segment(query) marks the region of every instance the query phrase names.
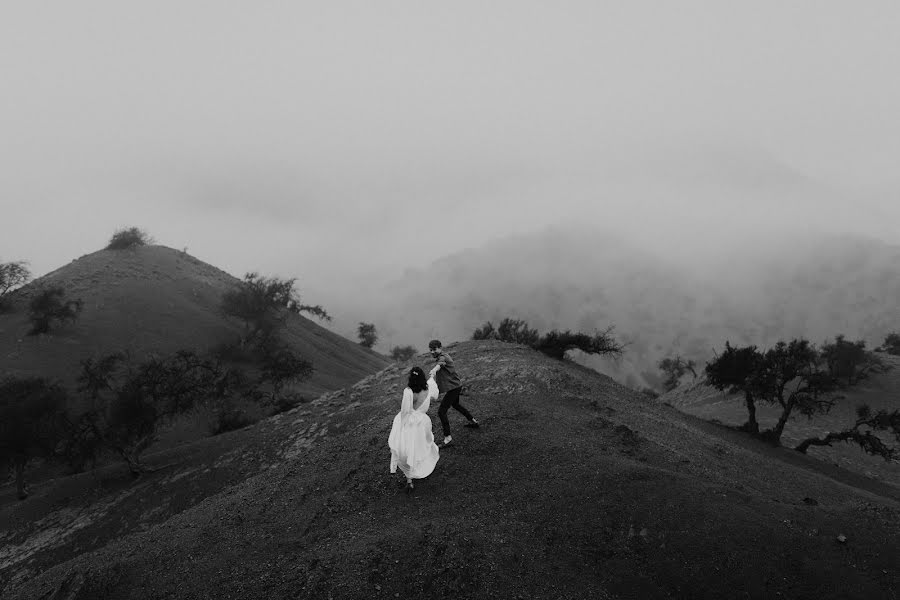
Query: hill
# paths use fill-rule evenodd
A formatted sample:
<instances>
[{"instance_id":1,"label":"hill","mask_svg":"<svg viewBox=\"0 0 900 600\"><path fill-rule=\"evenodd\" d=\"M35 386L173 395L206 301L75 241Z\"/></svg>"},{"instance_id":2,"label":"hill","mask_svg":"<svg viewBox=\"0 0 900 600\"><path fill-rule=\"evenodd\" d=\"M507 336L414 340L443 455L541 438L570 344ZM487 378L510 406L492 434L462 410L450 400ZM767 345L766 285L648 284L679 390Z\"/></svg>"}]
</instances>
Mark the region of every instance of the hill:
<instances>
[{"instance_id":1,"label":"hill","mask_svg":"<svg viewBox=\"0 0 900 600\"><path fill-rule=\"evenodd\" d=\"M139 359L151 353L167 354L182 349L204 352L236 339L240 330L239 324L225 318L219 308L223 293L238 283L238 279L183 252L162 246L145 246L127 250L101 250L82 257L33 281L15 293L16 313L0 315L0 372L14 374L32 374L55 378L71 385L76 376L82 359L125 349ZM345 386L383 367L388 362L382 357L301 316L291 315L283 336L291 346L315 365L313 377L299 386L299 392L310 397ZM27 301L44 286L61 286L69 298L81 298L85 304L78 321L43 335L28 336Z\"/></svg>"},{"instance_id":2,"label":"hill","mask_svg":"<svg viewBox=\"0 0 900 600\"><path fill-rule=\"evenodd\" d=\"M494 342L467 342L449 347L471 392L462 400L482 422L481 430L462 430L459 415L451 415L457 446L443 450L435 472L410 495L403 494L403 479L388 474L387 436L410 365L426 363L424 354L404 365L393 365L349 387L243 430L182 447L183 454L152 457L164 468L133 484L109 471L91 486L84 477L43 484L27 502L13 503L4 496L0 518L11 526L0 537L0 570L5 598L711 598L896 598L900 592L900 493L897 488L787 450L771 448L652 401L589 369L567 361L555 361L524 347Z\"/></svg>"},{"instance_id":3,"label":"hill","mask_svg":"<svg viewBox=\"0 0 900 600\"><path fill-rule=\"evenodd\" d=\"M621 360L585 357L578 360L634 388L662 386L657 364L660 359L678 354L702 364L727 340L764 346L802 335L818 343L842 333L850 339L866 338L870 348L882 343L885 334L900 327L900 247L858 237L815 235L767 236L746 241L738 237L709 247L693 261L670 256L672 248L641 244L610 229L556 226L540 231L510 237L444 257L424 268L411 270L383 288L366 294L364 307L350 294L343 300L345 313L367 314L391 343L419 343L434 336L444 340L467 339L485 320L496 324L507 315L525 320L542 331L555 328L591 331L615 325L617 337L630 344Z\"/></svg>"},{"instance_id":4,"label":"hill","mask_svg":"<svg viewBox=\"0 0 900 600\"><path fill-rule=\"evenodd\" d=\"M878 352L877 356L889 367L886 372L873 374L856 385L842 392L844 398L837 401L829 413L809 419L799 415L792 416L785 427L782 445L792 448L808 437L820 437L830 431L838 431L849 428L856 420L855 407L866 403L874 410L884 409L890 411L900 409L900 357ZM666 403L690 415L731 426L740 426L748 420L743 395L730 395L706 385L705 377L701 374L695 381L686 376L680 386L659 397L658 402ZM857 445L837 444L831 447L811 447L808 452L813 457L900 487L900 462L887 463L881 458L867 455ZM777 421L780 411L770 405L757 402L757 417L761 429L771 428Z\"/></svg>"}]
</instances>

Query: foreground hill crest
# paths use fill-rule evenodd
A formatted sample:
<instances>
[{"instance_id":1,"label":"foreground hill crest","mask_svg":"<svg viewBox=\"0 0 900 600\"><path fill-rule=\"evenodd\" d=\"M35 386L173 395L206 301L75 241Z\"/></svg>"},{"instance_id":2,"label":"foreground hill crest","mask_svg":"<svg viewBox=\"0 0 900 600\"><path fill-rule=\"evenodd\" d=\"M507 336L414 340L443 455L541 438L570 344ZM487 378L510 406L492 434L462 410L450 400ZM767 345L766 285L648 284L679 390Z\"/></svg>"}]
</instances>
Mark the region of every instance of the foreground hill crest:
<instances>
[{"instance_id":1,"label":"foreground hill crest","mask_svg":"<svg viewBox=\"0 0 900 600\"><path fill-rule=\"evenodd\" d=\"M389 366L342 389L250 428L196 443L178 462L172 454L158 460L174 464L155 481L160 506L171 506L189 490L209 490L177 513L140 502L141 494L110 489L104 501L119 504L56 548L48 548L14 561L26 538L17 532L3 538L10 598L36 598L72 589L74 598L369 598L388 597L471 598L571 598L732 597L736 589L751 598L892 597L900 587L896 538L900 532L900 494L895 487L865 479L788 450L774 449L657 404L595 372L566 361L552 360L525 347L487 341L447 346L471 392L465 402L481 419L481 430L462 430L460 419L451 417L456 447L443 450L435 472L406 497L402 479L390 476L387 438L409 367L429 363L427 355ZM103 531L107 537L92 547L90 541ZM6 506L2 516L20 523ZM229 481L214 491L211 481Z\"/></svg>"}]
</instances>

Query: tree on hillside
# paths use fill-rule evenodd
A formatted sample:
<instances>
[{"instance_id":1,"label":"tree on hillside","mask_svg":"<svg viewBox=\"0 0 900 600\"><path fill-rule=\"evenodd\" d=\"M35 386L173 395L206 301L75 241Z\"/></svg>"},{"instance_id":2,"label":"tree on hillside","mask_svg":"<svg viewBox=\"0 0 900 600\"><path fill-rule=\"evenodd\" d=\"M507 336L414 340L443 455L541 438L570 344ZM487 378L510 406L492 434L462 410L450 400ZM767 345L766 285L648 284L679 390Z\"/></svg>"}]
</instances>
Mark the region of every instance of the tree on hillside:
<instances>
[{"instance_id":1,"label":"tree on hillside","mask_svg":"<svg viewBox=\"0 0 900 600\"><path fill-rule=\"evenodd\" d=\"M52 456L64 433L64 415L66 404L66 392L62 387L39 377L7 377L0 381L0 463L12 466L15 471L18 499L25 499L28 495L25 483L25 470L28 462L33 459Z\"/></svg>"},{"instance_id":2,"label":"tree on hillside","mask_svg":"<svg viewBox=\"0 0 900 600\"><path fill-rule=\"evenodd\" d=\"M689 370L696 380L697 374L695 368L695 362L692 360L686 360L679 355L674 358L665 358L658 362L658 368L665 374L664 387L665 391L669 391L677 387L679 381Z\"/></svg>"},{"instance_id":3,"label":"tree on hillside","mask_svg":"<svg viewBox=\"0 0 900 600\"><path fill-rule=\"evenodd\" d=\"M721 391L726 391L730 394L741 392L744 394L745 403L748 413L748 420L741 429L755 434L759 432L759 427L756 417L756 406L754 394L759 392L758 381L764 359L763 354L753 345L740 348L732 347L727 340L724 352L706 365L705 370L708 384Z\"/></svg>"},{"instance_id":4,"label":"tree on hillside","mask_svg":"<svg viewBox=\"0 0 900 600\"><path fill-rule=\"evenodd\" d=\"M810 446L830 446L835 442L841 441L858 444L867 454L880 456L887 461L900 460L900 410L889 411L881 410L873 413L870 407L866 405L862 405L857 408L857 419L853 426L840 432L828 432L821 438L814 437L808 438L800 443L795 449L802 453L806 453ZM892 446L887 445L878 434L878 432L893 436L896 444Z\"/></svg>"},{"instance_id":5,"label":"tree on hillside","mask_svg":"<svg viewBox=\"0 0 900 600\"><path fill-rule=\"evenodd\" d=\"M31 273L25 261L16 261L7 263L0 263L0 313L6 312L11 309L11 305L9 301L9 293L28 282L31 277Z\"/></svg>"},{"instance_id":6,"label":"tree on hillside","mask_svg":"<svg viewBox=\"0 0 900 600\"><path fill-rule=\"evenodd\" d=\"M154 243L154 239L145 231L137 227L120 228L112 235L106 249L111 250L118 250L129 249Z\"/></svg>"},{"instance_id":7,"label":"tree on hillside","mask_svg":"<svg viewBox=\"0 0 900 600\"><path fill-rule=\"evenodd\" d=\"M69 300L65 299L65 290L61 287L51 287L41 291L29 302L29 317L32 327L28 335L35 335L48 332L55 321L62 323L76 320L83 307L82 299Z\"/></svg>"},{"instance_id":8,"label":"tree on hillside","mask_svg":"<svg viewBox=\"0 0 900 600\"><path fill-rule=\"evenodd\" d=\"M375 325L371 323L359 322L357 332L358 337L361 345L367 348L371 348L376 344L378 337Z\"/></svg>"},{"instance_id":9,"label":"tree on hillside","mask_svg":"<svg viewBox=\"0 0 900 600\"><path fill-rule=\"evenodd\" d=\"M404 362L409 360L417 354L417 351L415 347L411 345L405 346L396 346L391 349L390 354L392 360L399 362Z\"/></svg>"},{"instance_id":10,"label":"tree on hillside","mask_svg":"<svg viewBox=\"0 0 900 600\"><path fill-rule=\"evenodd\" d=\"M882 345L883 350L889 354L894 355L900 355L900 333L896 332L892 332L887 334Z\"/></svg>"},{"instance_id":11,"label":"tree on hillside","mask_svg":"<svg viewBox=\"0 0 900 600\"><path fill-rule=\"evenodd\" d=\"M499 339L499 335L493 324L489 321L488 321L474 331L472 336L472 340L478 340Z\"/></svg>"},{"instance_id":12,"label":"tree on hillside","mask_svg":"<svg viewBox=\"0 0 900 600\"><path fill-rule=\"evenodd\" d=\"M90 408L81 416L83 428L88 428L101 443L121 456L135 477L146 471L141 462L141 453L156 441L160 428L177 416L202 403L219 401L228 396L239 387L243 379L240 373L188 351L181 351L164 358L153 357L135 365L126 355L120 353L105 356L97 360L89 359L82 362L82 370L78 378L78 389L87 398Z\"/></svg>"},{"instance_id":13,"label":"tree on hillside","mask_svg":"<svg viewBox=\"0 0 900 600\"><path fill-rule=\"evenodd\" d=\"M258 390L261 396L276 406L281 400L281 395L285 386L308 379L314 371L312 363L302 358L285 344L265 349L260 367L259 385Z\"/></svg>"},{"instance_id":14,"label":"tree on hillside","mask_svg":"<svg viewBox=\"0 0 900 600\"><path fill-rule=\"evenodd\" d=\"M556 330L551 331L544 335L534 344L533 348L553 358L564 359L568 351L578 349L588 354L605 355L620 355L624 349L624 345L615 340L612 334L614 327L609 327L604 331L590 335L580 332L574 333L569 330L563 332Z\"/></svg>"},{"instance_id":15,"label":"tree on hillside","mask_svg":"<svg viewBox=\"0 0 900 600\"><path fill-rule=\"evenodd\" d=\"M224 314L238 319L244 323L244 332L240 340L241 348L252 343L261 348L271 341L276 336L290 314L299 314L303 312L328 321L332 318L320 305L303 305L295 288L296 279L284 279L264 277L256 273L247 273L242 281L224 294L221 305Z\"/></svg>"},{"instance_id":16,"label":"tree on hillside","mask_svg":"<svg viewBox=\"0 0 900 600\"><path fill-rule=\"evenodd\" d=\"M885 369L884 362L873 353L866 351L864 339L853 342L846 340L844 335L838 335L832 343L826 343L822 345L821 352L830 373L833 377L848 386L854 385L871 374L879 372Z\"/></svg>"}]
</instances>

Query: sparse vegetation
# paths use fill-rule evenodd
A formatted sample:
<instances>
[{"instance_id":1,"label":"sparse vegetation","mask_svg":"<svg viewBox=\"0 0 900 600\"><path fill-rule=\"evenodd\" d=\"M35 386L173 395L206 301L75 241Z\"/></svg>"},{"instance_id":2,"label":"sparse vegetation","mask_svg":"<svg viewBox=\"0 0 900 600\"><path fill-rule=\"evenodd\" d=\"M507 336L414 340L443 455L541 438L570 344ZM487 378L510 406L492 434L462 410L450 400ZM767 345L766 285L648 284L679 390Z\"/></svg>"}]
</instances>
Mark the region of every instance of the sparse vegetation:
<instances>
[{"instance_id":1,"label":"sparse vegetation","mask_svg":"<svg viewBox=\"0 0 900 600\"><path fill-rule=\"evenodd\" d=\"M265 349L260 367L260 375L258 381L258 393L274 406L279 404L282 399L282 393L286 385L307 379L313 374L313 365L285 345Z\"/></svg>"},{"instance_id":2,"label":"sparse vegetation","mask_svg":"<svg viewBox=\"0 0 900 600\"><path fill-rule=\"evenodd\" d=\"M28 462L36 458L48 458L54 456L57 446L64 437L64 414L67 394L61 386L39 377L7 377L0 381L0 463L12 467L15 472L18 499L25 499L28 495L25 480L25 470Z\"/></svg>"},{"instance_id":3,"label":"sparse vegetation","mask_svg":"<svg viewBox=\"0 0 900 600\"><path fill-rule=\"evenodd\" d=\"M886 461L897 460L900 456L900 410L895 410L891 412L884 410L873 412L869 406L864 405L857 407L857 419L853 426L840 432L828 432L820 438L814 437L809 438L800 443L794 450L805 454L810 446L829 446L838 441L858 444L867 454L883 457ZM896 444L890 447L879 437L878 431L894 437Z\"/></svg>"},{"instance_id":4,"label":"sparse vegetation","mask_svg":"<svg viewBox=\"0 0 900 600\"><path fill-rule=\"evenodd\" d=\"M81 374L78 379L79 389L88 398L90 408L82 414L73 429L80 432L88 432L94 448L102 445L117 453L128 465L133 475L138 476L145 470L140 460L141 454L156 440L160 427L199 404L220 401L241 385L242 378L238 372L187 351L181 351L166 358L152 358L135 365L128 357L120 353L83 361Z\"/></svg>"},{"instance_id":5,"label":"sparse vegetation","mask_svg":"<svg viewBox=\"0 0 900 600\"><path fill-rule=\"evenodd\" d=\"M64 323L76 320L83 307L82 299L66 300L64 288L58 287L51 287L41 291L29 302L29 317L32 327L28 335L35 335L49 332L54 323Z\"/></svg>"},{"instance_id":6,"label":"sparse vegetation","mask_svg":"<svg viewBox=\"0 0 900 600\"><path fill-rule=\"evenodd\" d=\"M378 337L375 325L371 323L359 322L357 331L357 335L359 339L359 344L367 348L372 348L377 343Z\"/></svg>"},{"instance_id":7,"label":"sparse vegetation","mask_svg":"<svg viewBox=\"0 0 900 600\"><path fill-rule=\"evenodd\" d=\"M893 355L900 355L900 333L896 332L892 332L887 334L881 348L887 353Z\"/></svg>"},{"instance_id":8,"label":"sparse vegetation","mask_svg":"<svg viewBox=\"0 0 900 600\"><path fill-rule=\"evenodd\" d=\"M742 428L752 433L758 433L755 403L761 401L780 407L781 413L774 427L761 434L774 443L779 443L786 424L792 414L799 413L810 418L818 414L826 414L841 397L838 392L848 386L854 385L869 373L880 368L881 362L864 350L864 342L847 342L843 336L836 336L834 343L826 343L820 350L805 339L795 339L789 342L779 341L775 346L763 353L754 346L733 349L727 341L725 352L705 366L708 382L718 389L732 393L744 391L749 420Z\"/></svg>"},{"instance_id":9,"label":"sparse vegetation","mask_svg":"<svg viewBox=\"0 0 900 600\"><path fill-rule=\"evenodd\" d=\"M580 332L562 331L554 330L542 336L533 346L537 350L553 358L564 359L567 352L576 349L588 354L603 355L620 355L624 350L624 345L615 340L612 334L614 328L610 327L604 331L590 335Z\"/></svg>"},{"instance_id":10,"label":"sparse vegetation","mask_svg":"<svg viewBox=\"0 0 900 600\"><path fill-rule=\"evenodd\" d=\"M257 273L247 273L238 285L224 294L221 305L224 315L239 319L244 325L244 332L240 340L241 348L250 345L262 349L274 339L290 314L299 314L304 312L330 322L331 316L319 305L310 305L302 304L299 294L295 288L296 279L282 279L261 276Z\"/></svg>"},{"instance_id":11,"label":"sparse vegetation","mask_svg":"<svg viewBox=\"0 0 900 600\"><path fill-rule=\"evenodd\" d=\"M31 273L25 261L14 261L6 263L0 263L0 314L11 311L12 307L9 296L10 292L27 283L31 278Z\"/></svg>"},{"instance_id":12,"label":"sparse vegetation","mask_svg":"<svg viewBox=\"0 0 900 600\"><path fill-rule=\"evenodd\" d=\"M409 360L417 354L417 351L415 347L411 345L405 346L396 346L391 349L390 354L392 360L398 362L404 362Z\"/></svg>"},{"instance_id":13,"label":"sparse vegetation","mask_svg":"<svg viewBox=\"0 0 900 600\"><path fill-rule=\"evenodd\" d=\"M472 336L472 340L478 340L499 339L499 334L493 324L489 321L488 321L474 331Z\"/></svg>"},{"instance_id":14,"label":"sparse vegetation","mask_svg":"<svg viewBox=\"0 0 900 600\"><path fill-rule=\"evenodd\" d=\"M837 335L833 343L825 343L821 348L821 353L831 376L849 386L855 385L874 372L878 372L884 369L884 362L873 353L866 351L864 339L853 342L847 341L843 335Z\"/></svg>"},{"instance_id":15,"label":"sparse vegetation","mask_svg":"<svg viewBox=\"0 0 900 600\"><path fill-rule=\"evenodd\" d=\"M540 336L537 330L529 327L526 321L507 317L502 320L496 330L490 321L483 324L481 328L475 330L472 337L473 340L494 339L510 343L518 343L533 346L538 342Z\"/></svg>"},{"instance_id":16,"label":"sparse vegetation","mask_svg":"<svg viewBox=\"0 0 900 600\"><path fill-rule=\"evenodd\" d=\"M111 250L119 250L130 249L154 243L154 239L145 231L137 227L129 227L117 230L111 237L106 249Z\"/></svg>"},{"instance_id":17,"label":"sparse vegetation","mask_svg":"<svg viewBox=\"0 0 900 600\"><path fill-rule=\"evenodd\" d=\"M625 348L612 336L613 326L592 335L579 332L553 330L541 336L537 329L531 328L526 321L512 318L504 318L496 329L489 320L473 332L472 340L496 339L504 342L525 344L553 358L563 359L568 351L576 349L589 354L606 355L620 355Z\"/></svg>"},{"instance_id":18,"label":"sparse vegetation","mask_svg":"<svg viewBox=\"0 0 900 600\"><path fill-rule=\"evenodd\" d=\"M692 360L686 360L679 355L674 358L667 357L658 362L658 368L664 373L665 377L663 384L665 391L669 391L677 387L679 381L689 370L696 380L697 374L695 369L696 363Z\"/></svg>"}]
</instances>

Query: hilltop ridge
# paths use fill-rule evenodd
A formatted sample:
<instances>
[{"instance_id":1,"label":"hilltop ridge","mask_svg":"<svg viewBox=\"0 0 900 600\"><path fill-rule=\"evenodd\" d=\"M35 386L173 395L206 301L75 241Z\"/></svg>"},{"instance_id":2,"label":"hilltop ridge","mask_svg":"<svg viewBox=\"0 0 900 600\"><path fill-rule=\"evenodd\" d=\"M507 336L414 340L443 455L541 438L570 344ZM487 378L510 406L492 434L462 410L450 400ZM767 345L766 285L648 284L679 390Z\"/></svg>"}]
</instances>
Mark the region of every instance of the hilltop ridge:
<instances>
[{"instance_id":1,"label":"hilltop ridge","mask_svg":"<svg viewBox=\"0 0 900 600\"><path fill-rule=\"evenodd\" d=\"M204 352L235 339L239 332L239 324L225 318L219 307L225 291L239 282L237 278L184 252L158 245L119 250L101 250L81 257L33 281L15 292L16 313L0 315L0 366L5 373L40 375L72 383L81 359L125 349L139 357L152 353L166 354L182 349ZM338 335L302 316L291 314L283 334L285 341L314 364L315 370L311 378L298 387L303 393L312 396L347 385L388 364L382 356ZM27 301L37 290L50 285L63 287L67 298L81 298L85 304L78 320L46 335L28 336Z\"/></svg>"},{"instance_id":2,"label":"hilltop ridge","mask_svg":"<svg viewBox=\"0 0 900 600\"><path fill-rule=\"evenodd\" d=\"M243 469L246 475L178 514L154 522L152 505L124 512L147 524L141 529L122 516L120 534L91 547L80 545L103 530L119 502L134 502L134 490L110 491L103 511L81 513L85 528L71 533L67 547L26 553L22 531L4 535L2 551L10 598L37 598L65 592L79 598L494 598L725 598L893 598L900 589L898 538L900 531L900 496L895 489L787 450L759 445L647 399L604 376L568 361L555 361L523 346L486 341L448 345L470 392L462 401L482 422L481 430L463 430L458 415L451 415L457 446L443 450L435 472L406 497L400 477L388 475L387 435L410 365L429 362L425 355L386 368L350 386L235 434L220 456L177 465L154 482L162 505L175 490L190 488L209 471ZM44 524L54 523L64 509L60 506L46 514ZM6 507L0 515L14 523L17 507Z\"/></svg>"}]
</instances>

